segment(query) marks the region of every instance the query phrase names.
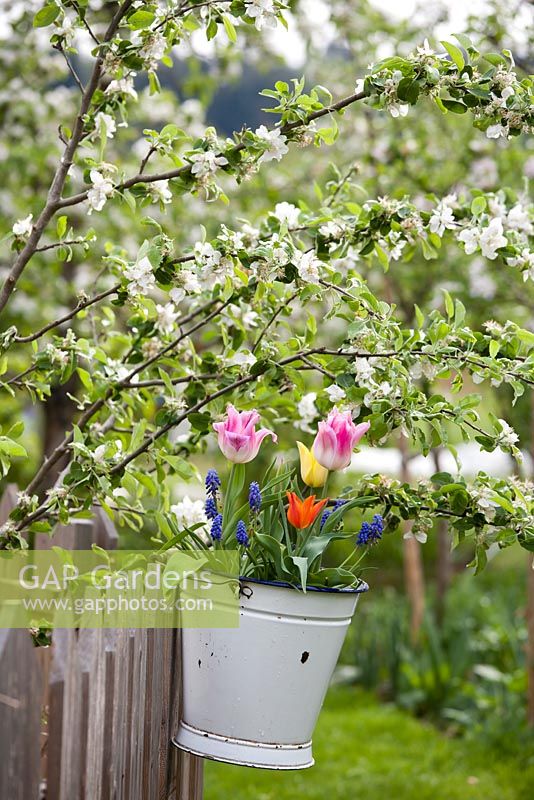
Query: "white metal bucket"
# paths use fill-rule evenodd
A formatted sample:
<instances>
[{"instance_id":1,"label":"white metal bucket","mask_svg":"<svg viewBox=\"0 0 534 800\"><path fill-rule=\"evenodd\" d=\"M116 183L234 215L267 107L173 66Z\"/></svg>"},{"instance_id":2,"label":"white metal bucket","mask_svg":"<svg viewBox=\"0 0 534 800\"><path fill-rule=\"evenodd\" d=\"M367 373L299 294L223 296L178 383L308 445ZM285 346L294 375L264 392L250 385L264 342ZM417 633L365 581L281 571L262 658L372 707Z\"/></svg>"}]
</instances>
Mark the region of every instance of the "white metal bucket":
<instances>
[{"instance_id":1,"label":"white metal bucket","mask_svg":"<svg viewBox=\"0 0 534 800\"><path fill-rule=\"evenodd\" d=\"M284 584L241 579L240 626L235 629L183 629L182 637L183 696L180 727L174 741L179 748L203 757L248 766L276 769L299 769L313 766L312 734L349 625L360 594L369 588L365 583L355 590L309 590L305 593Z\"/></svg>"}]
</instances>

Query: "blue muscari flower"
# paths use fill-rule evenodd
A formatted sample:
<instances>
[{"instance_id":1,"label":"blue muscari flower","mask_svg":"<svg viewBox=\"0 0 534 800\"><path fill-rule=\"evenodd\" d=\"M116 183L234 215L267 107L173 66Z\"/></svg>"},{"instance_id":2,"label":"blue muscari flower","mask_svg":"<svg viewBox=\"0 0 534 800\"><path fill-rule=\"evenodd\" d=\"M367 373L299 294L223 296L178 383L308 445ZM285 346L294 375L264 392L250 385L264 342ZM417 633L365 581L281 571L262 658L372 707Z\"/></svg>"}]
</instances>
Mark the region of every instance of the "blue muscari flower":
<instances>
[{"instance_id":1,"label":"blue muscari flower","mask_svg":"<svg viewBox=\"0 0 534 800\"><path fill-rule=\"evenodd\" d=\"M375 514L371 523L364 521L361 526L357 539L357 545L364 546L376 543L382 536L384 526L383 525L383 517L379 514Z\"/></svg>"},{"instance_id":2,"label":"blue muscari flower","mask_svg":"<svg viewBox=\"0 0 534 800\"><path fill-rule=\"evenodd\" d=\"M339 499L335 501L332 510L328 509L323 512L321 519L320 528L322 529L331 515L333 513L347 503L347 501L343 499Z\"/></svg>"},{"instance_id":3,"label":"blue muscari flower","mask_svg":"<svg viewBox=\"0 0 534 800\"><path fill-rule=\"evenodd\" d=\"M206 490L208 495L214 498L216 498L218 490L221 486L221 481L219 475L215 469L209 469L206 476L205 483Z\"/></svg>"},{"instance_id":4,"label":"blue muscari flower","mask_svg":"<svg viewBox=\"0 0 534 800\"><path fill-rule=\"evenodd\" d=\"M371 533L371 528L370 523L364 521L361 526L357 539L357 545L363 546L368 545Z\"/></svg>"},{"instance_id":5,"label":"blue muscari flower","mask_svg":"<svg viewBox=\"0 0 534 800\"><path fill-rule=\"evenodd\" d=\"M212 522L211 529L211 536L214 541L220 541L222 537L222 528L223 518L221 514L217 514Z\"/></svg>"},{"instance_id":6,"label":"blue muscari flower","mask_svg":"<svg viewBox=\"0 0 534 800\"><path fill-rule=\"evenodd\" d=\"M258 513L261 508L262 497L259 485L256 481L252 481L249 487L249 507L253 513Z\"/></svg>"},{"instance_id":7,"label":"blue muscari flower","mask_svg":"<svg viewBox=\"0 0 534 800\"><path fill-rule=\"evenodd\" d=\"M210 495L207 499L205 503L205 512L208 519L213 520L218 516L218 510L216 498Z\"/></svg>"},{"instance_id":8,"label":"blue muscari flower","mask_svg":"<svg viewBox=\"0 0 534 800\"><path fill-rule=\"evenodd\" d=\"M333 511L327 510L325 510L322 515L320 525L320 529L322 530L328 519L331 515Z\"/></svg>"},{"instance_id":9,"label":"blue muscari flower","mask_svg":"<svg viewBox=\"0 0 534 800\"><path fill-rule=\"evenodd\" d=\"M249 540L245 524L243 520L239 520L237 524L236 531L236 539L239 545L248 546Z\"/></svg>"}]
</instances>

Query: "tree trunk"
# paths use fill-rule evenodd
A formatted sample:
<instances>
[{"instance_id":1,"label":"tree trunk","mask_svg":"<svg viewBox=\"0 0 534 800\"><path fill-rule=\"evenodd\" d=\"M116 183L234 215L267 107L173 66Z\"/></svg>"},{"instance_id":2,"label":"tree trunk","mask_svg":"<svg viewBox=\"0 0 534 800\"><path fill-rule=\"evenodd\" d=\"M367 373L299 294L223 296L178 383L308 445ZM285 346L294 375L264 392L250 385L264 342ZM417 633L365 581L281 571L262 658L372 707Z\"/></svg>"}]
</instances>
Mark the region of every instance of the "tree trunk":
<instances>
[{"instance_id":1,"label":"tree trunk","mask_svg":"<svg viewBox=\"0 0 534 800\"><path fill-rule=\"evenodd\" d=\"M442 628L445 613L446 599L451 580L451 567L450 540L447 522L443 519L439 519L436 524L437 550L436 579L436 606L435 615L438 626ZM440 472L440 450L436 449L433 453L436 471Z\"/></svg>"},{"instance_id":2,"label":"tree trunk","mask_svg":"<svg viewBox=\"0 0 534 800\"><path fill-rule=\"evenodd\" d=\"M410 637L413 644L417 643L424 616L425 604L425 592L423 568L420 543L414 538L403 539L405 589L410 605ZM401 479L404 483L409 481L408 455L405 438L401 436L399 443L402 458L401 465Z\"/></svg>"},{"instance_id":3,"label":"tree trunk","mask_svg":"<svg viewBox=\"0 0 534 800\"><path fill-rule=\"evenodd\" d=\"M48 456L63 439L66 432L71 428L74 421L76 410L74 402L67 396L75 391L77 384L76 378L72 377L66 384L53 386L50 395L43 404L43 455ZM44 491L52 487L70 459L70 455L68 454L59 460L47 474L39 490Z\"/></svg>"},{"instance_id":4,"label":"tree trunk","mask_svg":"<svg viewBox=\"0 0 534 800\"><path fill-rule=\"evenodd\" d=\"M78 386L76 373L64 384L51 385L51 395L42 403L43 419L43 456L49 456L60 442L64 439L66 432L71 429L77 412L75 404L68 395L74 395ZM70 460L71 454L67 454L56 463L46 475L40 487L40 493L54 486L59 476ZM63 263L62 278L66 284L74 280L78 264L74 258L69 264ZM75 320L63 324L53 332L58 335L65 336L70 328L75 325ZM67 304L74 306L76 302L75 296L68 291ZM71 220L76 227L81 221L80 217L74 215ZM62 286L58 294L63 297L65 292Z\"/></svg>"}]
</instances>

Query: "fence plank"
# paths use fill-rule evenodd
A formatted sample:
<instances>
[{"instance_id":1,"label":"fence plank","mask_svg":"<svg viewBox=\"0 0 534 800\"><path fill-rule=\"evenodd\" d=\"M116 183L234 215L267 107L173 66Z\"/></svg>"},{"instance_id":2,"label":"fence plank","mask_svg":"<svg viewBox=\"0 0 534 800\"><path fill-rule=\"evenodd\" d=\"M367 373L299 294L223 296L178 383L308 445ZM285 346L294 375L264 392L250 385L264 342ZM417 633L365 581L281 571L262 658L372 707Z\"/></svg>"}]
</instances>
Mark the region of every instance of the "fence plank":
<instances>
[{"instance_id":1,"label":"fence plank","mask_svg":"<svg viewBox=\"0 0 534 800\"><path fill-rule=\"evenodd\" d=\"M0 776L0 798L12 800L32 800L39 797L40 773L40 740L42 684L42 674L36 652L30 636L26 630L0 630L0 751L1 755Z\"/></svg>"},{"instance_id":2,"label":"fence plank","mask_svg":"<svg viewBox=\"0 0 534 800\"><path fill-rule=\"evenodd\" d=\"M70 632L62 629L54 631L54 640L50 672L48 720L47 757L47 798L59 798L61 782L61 761L63 734L64 702L64 693L65 675L67 664L67 651Z\"/></svg>"},{"instance_id":3,"label":"fence plank","mask_svg":"<svg viewBox=\"0 0 534 800\"><path fill-rule=\"evenodd\" d=\"M104 685L103 689L104 697L104 716L102 721L103 731L103 748L101 782L101 800L111 800L113 762L117 752L115 740L112 734L113 725L115 679L116 649L118 638L118 631L107 629L104 633Z\"/></svg>"}]
</instances>

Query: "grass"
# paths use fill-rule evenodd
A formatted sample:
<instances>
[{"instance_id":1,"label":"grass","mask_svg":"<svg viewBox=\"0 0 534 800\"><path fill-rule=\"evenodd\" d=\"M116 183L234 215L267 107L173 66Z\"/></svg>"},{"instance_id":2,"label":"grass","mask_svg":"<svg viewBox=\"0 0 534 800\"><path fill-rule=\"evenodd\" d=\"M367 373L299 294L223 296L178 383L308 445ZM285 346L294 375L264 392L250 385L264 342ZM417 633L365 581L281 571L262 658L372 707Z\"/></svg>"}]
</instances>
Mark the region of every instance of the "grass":
<instances>
[{"instance_id":1,"label":"grass","mask_svg":"<svg viewBox=\"0 0 534 800\"><path fill-rule=\"evenodd\" d=\"M534 755L521 761L502 757L498 752L457 739L449 739L431 726L415 719L391 706L378 704L374 698L357 690L345 687L332 689L329 693L314 736L314 756L317 763L312 769L292 772L279 772L238 767L205 761L205 800L296 800L300 797L309 800L474 800L525 800L530 794L534 785Z\"/></svg>"}]
</instances>

